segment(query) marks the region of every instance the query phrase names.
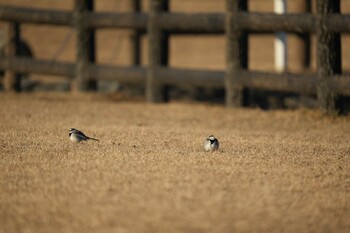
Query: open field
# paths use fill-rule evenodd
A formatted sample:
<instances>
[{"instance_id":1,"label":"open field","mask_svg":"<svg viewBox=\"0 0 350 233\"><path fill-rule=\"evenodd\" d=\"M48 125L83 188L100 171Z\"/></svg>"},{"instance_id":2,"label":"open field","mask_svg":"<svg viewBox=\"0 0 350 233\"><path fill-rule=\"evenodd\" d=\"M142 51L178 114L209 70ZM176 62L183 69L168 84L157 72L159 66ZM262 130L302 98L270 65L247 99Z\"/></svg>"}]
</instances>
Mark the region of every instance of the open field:
<instances>
[{"instance_id":1,"label":"open field","mask_svg":"<svg viewBox=\"0 0 350 233\"><path fill-rule=\"evenodd\" d=\"M254 109L232 110L217 106L188 103L176 103L151 105L136 101L126 101L117 96L87 95L75 95L52 93L20 94L16 95L0 93L0 232L229 232L350 232L350 117L328 118L317 112L304 110L266 112ZM100 139L99 143L94 141L73 145L68 138L68 130L71 126L81 129L88 135ZM216 135L222 144L218 153L204 153L201 147L202 141L210 134Z\"/></svg>"}]
</instances>

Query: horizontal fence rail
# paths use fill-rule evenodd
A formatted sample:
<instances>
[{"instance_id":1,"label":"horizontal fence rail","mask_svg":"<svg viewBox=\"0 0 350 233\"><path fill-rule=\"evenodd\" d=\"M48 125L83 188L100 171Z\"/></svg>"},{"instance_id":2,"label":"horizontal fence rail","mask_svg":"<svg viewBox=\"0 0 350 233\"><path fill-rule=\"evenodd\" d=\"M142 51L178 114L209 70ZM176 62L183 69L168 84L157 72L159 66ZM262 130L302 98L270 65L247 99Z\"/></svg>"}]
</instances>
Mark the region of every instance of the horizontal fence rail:
<instances>
[{"instance_id":1,"label":"horizontal fence rail","mask_svg":"<svg viewBox=\"0 0 350 233\"><path fill-rule=\"evenodd\" d=\"M315 32L317 15L307 13L291 13L280 15L272 13L258 13L251 12L247 13L238 13L237 18L238 28L254 32L274 32L278 31L295 32ZM194 14L176 13L161 13L158 17L159 25L162 29L171 31L187 33L205 32L212 33L224 33L224 28L225 14L221 13L198 13ZM0 5L0 20L24 23L46 24L66 26L73 26L74 13L70 11L58 10L46 10L18 7L6 6ZM119 28L146 29L148 20L148 13L86 13L87 27L94 28ZM326 22L331 32L350 33L350 14L328 14Z\"/></svg>"},{"instance_id":2,"label":"horizontal fence rail","mask_svg":"<svg viewBox=\"0 0 350 233\"><path fill-rule=\"evenodd\" d=\"M45 60L24 58L14 58L8 58L0 59L0 69L10 70L22 73L32 73L50 75L56 75L65 77L68 79L74 79L76 67L75 63L61 62L54 62ZM108 65L103 65L89 64L88 69L90 74L94 77L98 79L109 80L115 80L124 83L137 84L141 84L144 82L146 69L141 67L119 67Z\"/></svg>"},{"instance_id":3,"label":"horizontal fence rail","mask_svg":"<svg viewBox=\"0 0 350 233\"><path fill-rule=\"evenodd\" d=\"M27 58L9 57L4 58L0 59L0 69L9 70L21 73L31 73L51 75L57 75L68 78L73 78L75 75L75 66L73 63L59 62L54 62L46 60L33 59Z\"/></svg>"},{"instance_id":4,"label":"horizontal fence rail","mask_svg":"<svg viewBox=\"0 0 350 233\"><path fill-rule=\"evenodd\" d=\"M248 5L246 0L226 0L226 13L197 13L193 14L168 11L169 2L165 0L150 0L150 12L140 12L140 3L135 5L135 12L127 13L115 13L93 12L93 0L82 1L75 0L75 7L73 11L57 10L48 10L7 6L0 5L0 20L5 21L17 26L22 23L43 24L72 27L76 30L79 38L77 47L78 55L76 63L69 63L17 57L13 49L6 57L0 58L0 69L13 72L59 75L82 82L86 79L109 79L124 83L145 85L147 100L158 102L162 87L167 85L188 86L199 86L213 88L226 88L226 102L228 106L241 106L241 100L233 102L229 98L236 98L240 99L242 88L255 88L276 91L309 94L317 94L323 109L328 112L335 111L333 107L325 106L334 101L335 95L350 95L350 77L341 74L341 60L339 47L328 47L340 44L340 33L350 33L350 14L340 14L340 0L316 0L317 6L317 13L293 13L283 14L248 12ZM271 73L267 72L248 71L247 51L248 47L247 33L274 33L280 31L295 33L314 33L317 37L319 44L317 51L318 64L317 73L313 74ZM169 34L225 34L227 41L227 69L223 71L181 69L169 68L168 64ZM124 28L134 30L136 36L134 41L136 62L133 67L121 67L99 64L95 63L95 40L93 36L86 39L87 35L93 35L94 29L111 29ZM140 32L148 34L149 58L150 64L146 67L139 66ZM19 39L20 35L17 29L15 37Z\"/></svg>"},{"instance_id":5,"label":"horizontal fence rail","mask_svg":"<svg viewBox=\"0 0 350 233\"><path fill-rule=\"evenodd\" d=\"M245 87L276 91L302 93L303 94L316 94L317 84L317 74L301 74L285 73L279 74L275 73L251 71L240 71L238 77L234 80ZM165 85L190 86L224 88L224 80L225 72L221 71L186 69L158 67L156 71L161 79L161 83ZM68 79L73 79L75 74L75 64L66 62L54 62L45 60L24 58L12 58L0 59L0 69L12 70L21 73L31 73L62 76ZM120 67L109 65L102 65L90 64L88 68L92 76L102 80L112 80L127 84L144 84L146 77L146 68L142 67ZM346 95L350 95L350 76L346 75L336 75L332 77L331 85L336 94Z\"/></svg>"},{"instance_id":6,"label":"horizontal fence rail","mask_svg":"<svg viewBox=\"0 0 350 233\"><path fill-rule=\"evenodd\" d=\"M189 86L211 87L216 88L224 88L224 72L220 71L202 70L197 70L172 68L158 67L157 71L162 83L170 85Z\"/></svg>"},{"instance_id":7,"label":"horizontal fence rail","mask_svg":"<svg viewBox=\"0 0 350 233\"><path fill-rule=\"evenodd\" d=\"M250 13L239 13L237 17L237 22L239 29L251 31L262 32L275 32L279 31L294 32L300 33L301 32L315 32L315 22L316 17L312 14L302 13L296 14L290 13L281 15L277 14L269 13Z\"/></svg>"},{"instance_id":8,"label":"horizontal fence rail","mask_svg":"<svg viewBox=\"0 0 350 233\"><path fill-rule=\"evenodd\" d=\"M71 11L51 10L47 10L27 8L22 7L2 6L0 4L0 20L15 22L25 23L44 24L58 25L71 26L73 25L73 14Z\"/></svg>"},{"instance_id":9,"label":"horizontal fence rail","mask_svg":"<svg viewBox=\"0 0 350 233\"><path fill-rule=\"evenodd\" d=\"M89 13L87 16L87 26L91 28L97 28L101 29L106 28L124 28L141 29L145 30L147 26L148 19L148 15L145 13Z\"/></svg>"}]
</instances>

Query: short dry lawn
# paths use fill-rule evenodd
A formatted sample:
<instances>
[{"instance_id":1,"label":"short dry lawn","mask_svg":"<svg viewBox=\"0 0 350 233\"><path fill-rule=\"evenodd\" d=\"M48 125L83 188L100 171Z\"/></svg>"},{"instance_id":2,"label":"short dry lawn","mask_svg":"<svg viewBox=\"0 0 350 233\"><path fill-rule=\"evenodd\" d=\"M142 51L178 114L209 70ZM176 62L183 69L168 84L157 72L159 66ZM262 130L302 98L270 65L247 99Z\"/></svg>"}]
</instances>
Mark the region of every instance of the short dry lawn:
<instances>
[{"instance_id":1,"label":"short dry lawn","mask_svg":"<svg viewBox=\"0 0 350 233\"><path fill-rule=\"evenodd\" d=\"M330 118L312 110L280 111L263 111L256 109L232 110L222 106L194 103L172 103L155 105L95 94L76 95L57 93L13 94L1 93L0 101L0 232L8 233L37 232L250 232L350 232L350 117ZM68 138L68 130L71 126L83 131L89 136L99 138L100 142L90 141L78 144L71 143ZM207 153L202 150L203 139L212 133L221 141L220 150L215 153Z\"/></svg>"}]
</instances>

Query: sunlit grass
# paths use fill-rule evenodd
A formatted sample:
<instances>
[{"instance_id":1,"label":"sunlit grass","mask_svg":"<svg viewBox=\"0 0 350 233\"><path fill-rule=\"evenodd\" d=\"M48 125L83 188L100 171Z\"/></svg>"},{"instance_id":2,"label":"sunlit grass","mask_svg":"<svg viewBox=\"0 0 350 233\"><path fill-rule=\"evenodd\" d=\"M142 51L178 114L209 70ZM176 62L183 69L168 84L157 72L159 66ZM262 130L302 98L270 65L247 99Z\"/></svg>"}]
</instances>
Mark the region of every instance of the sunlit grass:
<instances>
[{"instance_id":1,"label":"sunlit grass","mask_svg":"<svg viewBox=\"0 0 350 233\"><path fill-rule=\"evenodd\" d=\"M266 112L252 109L238 110L226 109L221 106L176 103L153 105L130 101L126 102L110 101L107 97L89 94L85 95L43 94L0 94L0 232L243 232L348 232L350 225L350 117L328 118L317 112L307 110ZM69 141L68 133L69 127L75 127L90 136L102 140L74 144ZM204 139L210 134L214 134L220 141L220 151L206 154L201 147Z\"/></svg>"}]
</instances>

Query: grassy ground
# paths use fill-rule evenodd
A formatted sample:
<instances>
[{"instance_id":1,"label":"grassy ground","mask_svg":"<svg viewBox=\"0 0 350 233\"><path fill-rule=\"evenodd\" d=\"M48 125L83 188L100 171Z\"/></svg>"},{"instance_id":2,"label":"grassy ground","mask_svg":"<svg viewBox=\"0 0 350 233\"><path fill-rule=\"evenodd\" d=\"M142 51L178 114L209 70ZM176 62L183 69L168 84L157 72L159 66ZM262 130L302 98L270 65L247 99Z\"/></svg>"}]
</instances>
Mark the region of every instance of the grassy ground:
<instances>
[{"instance_id":1,"label":"grassy ground","mask_svg":"<svg viewBox=\"0 0 350 233\"><path fill-rule=\"evenodd\" d=\"M0 232L210 232L350 232L350 117L328 118L317 112L304 110L290 111L230 110L219 106L185 103L150 105L139 102L131 102L98 95L78 95L38 94L0 94ZM68 130L71 126L81 129L88 135L101 139L99 143L94 141L73 145L68 139ZM201 147L203 140L210 134L216 135L222 144L218 153L204 153Z\"/></svg>"}]
</instances>

